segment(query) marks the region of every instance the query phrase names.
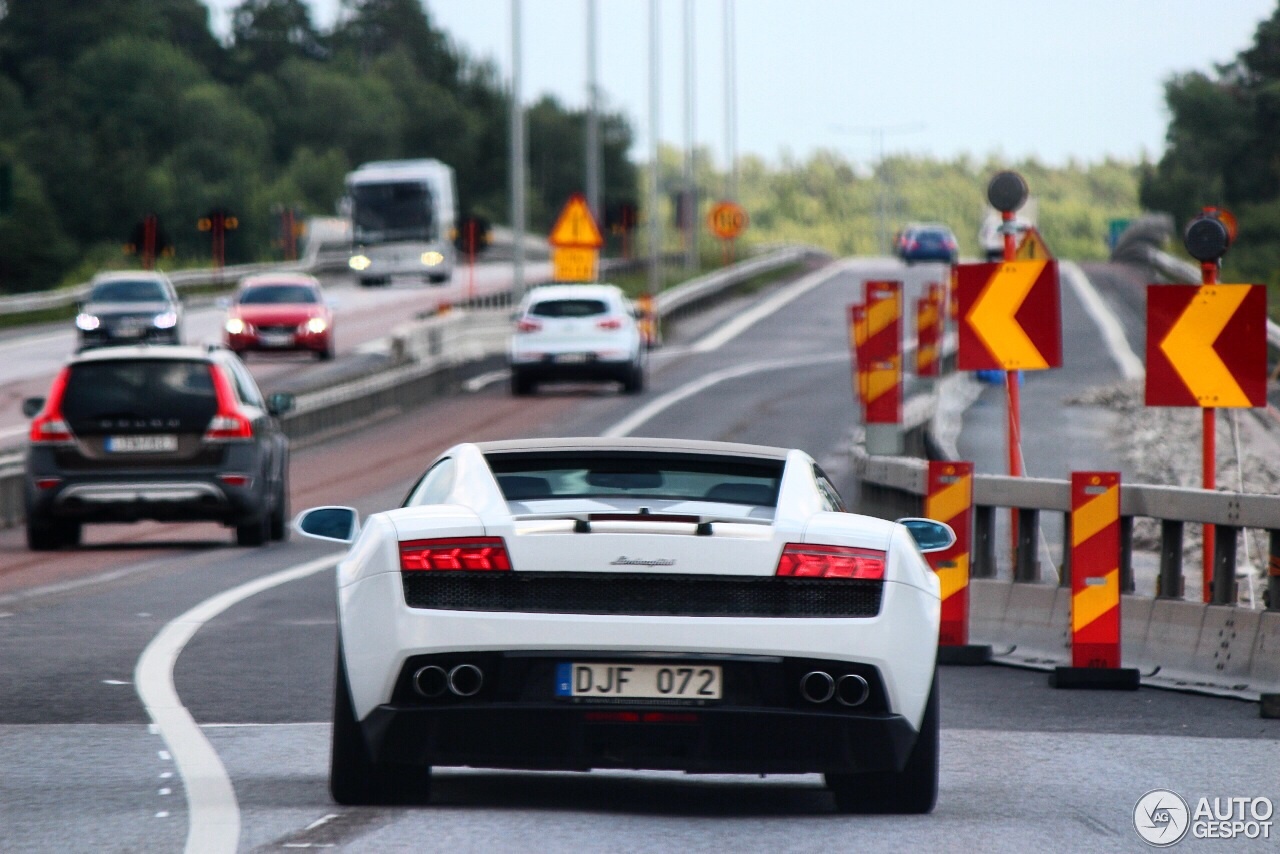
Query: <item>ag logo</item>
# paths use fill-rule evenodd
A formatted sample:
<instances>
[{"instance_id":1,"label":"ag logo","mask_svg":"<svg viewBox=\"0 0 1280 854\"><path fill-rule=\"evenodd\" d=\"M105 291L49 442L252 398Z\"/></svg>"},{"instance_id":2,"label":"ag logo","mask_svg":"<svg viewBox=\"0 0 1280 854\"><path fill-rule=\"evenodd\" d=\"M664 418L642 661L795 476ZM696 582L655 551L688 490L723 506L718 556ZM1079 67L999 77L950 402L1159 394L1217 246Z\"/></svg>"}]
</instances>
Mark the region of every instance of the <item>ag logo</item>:
<instances>
[{"instance_id":1,"label":"ag logo","mask_svg":"<svg viewBox=\"0 0 1280 854\"><path fill-rule=\"evenodd\" d=\"M1186 801L1174 791L1157 789L1148 792L1140 798L1134 809L1134 827L1145 842L1156 847L1169 847L1181 841L1186 834L1190 825L1190 812Z\"/></svg>"}]
</instances>

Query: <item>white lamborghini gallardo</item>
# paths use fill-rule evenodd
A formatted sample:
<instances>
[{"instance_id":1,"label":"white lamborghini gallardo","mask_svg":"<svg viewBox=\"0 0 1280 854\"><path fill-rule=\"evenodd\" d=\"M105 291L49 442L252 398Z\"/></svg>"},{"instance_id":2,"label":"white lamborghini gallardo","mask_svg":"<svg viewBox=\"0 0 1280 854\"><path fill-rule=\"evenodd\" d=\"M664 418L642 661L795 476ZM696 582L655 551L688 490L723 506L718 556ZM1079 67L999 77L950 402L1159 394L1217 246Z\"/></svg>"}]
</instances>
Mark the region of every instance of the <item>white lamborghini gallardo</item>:
<instances>
[{"instance_id":1,"label":"white lamborghini gallardo","mask_svg":"<svg viewBox=\"0 0 1280 854\"><path fill-rule=\"evenodd\" d=\"M935 661L940 609L938 580L921 555L955 540L947 525L918 518L895 522L851 513L813 459L801 451L722 443L649 439L544 439L457 445L432 464L401 507L360 521L352 508L322 507L301 513L294 525L304 535L352 543L337 571L339 637L330 779L333 798L344 804L412 802L428 799L431 767L460 766L515 769L672 769L696 773L823 774L841 811L929 812L937 799L939 719Z\"/></svg>"}]
</instances>

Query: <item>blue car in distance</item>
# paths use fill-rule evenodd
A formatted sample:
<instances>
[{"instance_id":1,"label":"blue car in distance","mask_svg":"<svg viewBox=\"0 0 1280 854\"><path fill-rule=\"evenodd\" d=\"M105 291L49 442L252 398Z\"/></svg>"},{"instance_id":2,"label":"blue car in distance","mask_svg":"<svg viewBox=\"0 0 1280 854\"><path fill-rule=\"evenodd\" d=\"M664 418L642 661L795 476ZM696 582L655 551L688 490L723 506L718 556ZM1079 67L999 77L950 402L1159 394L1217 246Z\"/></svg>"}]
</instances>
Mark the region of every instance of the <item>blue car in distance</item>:
<instances>
[{"instance_id":1,"label":"blue car in distance","mask_svg":"<svg viewBox=\"0 0 1280 854\"><path fill-rule=\"evenodd\" d=\"M896 252L905 263L912 263L922 261L938 261L950 264L956 263L958 259L958 243L952 230L945 225L934 223L911 224L900 232L895 245Z\"/></svg>"}]
</instances>

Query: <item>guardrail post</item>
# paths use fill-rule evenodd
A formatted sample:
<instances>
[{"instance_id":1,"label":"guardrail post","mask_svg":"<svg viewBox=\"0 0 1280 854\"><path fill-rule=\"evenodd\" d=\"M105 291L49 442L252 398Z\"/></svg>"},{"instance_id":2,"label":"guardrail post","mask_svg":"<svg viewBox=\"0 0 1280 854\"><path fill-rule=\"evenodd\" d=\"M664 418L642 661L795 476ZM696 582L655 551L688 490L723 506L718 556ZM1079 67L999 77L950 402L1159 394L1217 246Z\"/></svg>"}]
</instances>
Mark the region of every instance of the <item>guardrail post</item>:
<instances>
[{"instance_id":1,"label":"guardrail post","mask_svg":"<svg viewBox=\"0 0 1280 854\"><path fill-rule=\"evenodd\" d=\"M1161 544L1160 567L1156 594L1157 598L1182 599L1184 595L1184 583L1182 567L1183 557L1183 537L1184 525L1182 521L1174 520L1161 520Z\"/></svg>"},{"instance_id":2,"label":"guardrail post","mask_svg":"<svg viewBox=\"0 0 1280 854\"><path fill-rule=\"evenodd\" d=\"M1120 588L1123 593L1136 593L1136 585L1133 568L1132 557L1133 516L1121 516L1119 520L1120 548L1120 562L1119 566L1120 580Z\"/></svg>"},{"instance_id":3,"label":"guardrail post","mask_svg":"<svg viewBox=\"0 0 1280 854\"><path fill-rule=\"evenodd\" d=\"M1267 609L1273 611L1280 611L1280 529L1269 530L1270 551L1268 564Z\"/></svg>"},{"instance_id":4,"label":"guardrail post","mask_svg":"<svg viewBox=\"0 0 1280 854\"><path fill-rule=\"evenodd\" d=\"M1018 527L1014 574L1014 581L1035 582L1040 581L1040 576L1037 555L1037 542L1039 534L1039 511L1035 509L1017 508L1016 513Z\"/></svg>"},{"instance_id":5,"label":"guardrail post","mask_svg":"<svg viewBox=\"0 0 1280 854\"><path fill-rule=\"evenodd\" d=\"M971 578L995 578L997 574L995 554L995 508L990 506L974 506L974 523L973 560Z\"/></svg>"},{"instance_id":6,"label":"guardrail post","mask_svg":"<svg viewBox=\"0 0 1280 854\"><path fill-rule=\"evenodd\" d=\"M1068 511L1063 514L1063 551L1061 569L1059 576L1059 587L1072 588L1072 550L1071 545L1073 541L1072 512Z\"/></svg>"},{"instance_id":7,"label":"guardrail post","mask_svg":"<svg viewBox=\"0 0 1280 854\"><path fill-rule=\"evenodd\" d=\"M1211 604L1226 605L1234 605L1237 599L1236 566L1236 555L1240 528L1215 524L1215 534Z\"/></svg>"}]
</instances>

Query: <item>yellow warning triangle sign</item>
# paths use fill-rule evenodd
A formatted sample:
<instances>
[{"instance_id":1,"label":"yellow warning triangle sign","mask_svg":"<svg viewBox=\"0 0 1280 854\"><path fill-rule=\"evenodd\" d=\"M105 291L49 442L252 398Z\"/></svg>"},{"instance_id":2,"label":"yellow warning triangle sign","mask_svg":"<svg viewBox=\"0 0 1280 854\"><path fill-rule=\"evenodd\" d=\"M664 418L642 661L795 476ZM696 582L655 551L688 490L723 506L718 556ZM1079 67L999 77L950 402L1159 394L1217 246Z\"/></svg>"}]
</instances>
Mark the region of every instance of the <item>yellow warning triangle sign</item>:
<instances>
[{"instance_id":1,"label":"yellow warning triangle sign","mask_svg":"<svg viewBox=\"0 0 1280 854\"><path fill-rule=\"evenodd\" d=\"M547 242L551 245L558 248L600 248L604 241L584 197L580 194L574 194L566 203L552 229Z\"/></svg>"},{"instance_id":2,"label":"yellow warning triangle sign","mask_svg":"<svg viewBox=\"0 0 1280 854\"><path fill-rule=\"evenodd\" d=\"M1015 260L1052 260L1054 256L1049 250L1042 237L1036 228L1029 227L1015 252Z\"/></svg>"}]
</instances>

